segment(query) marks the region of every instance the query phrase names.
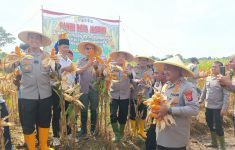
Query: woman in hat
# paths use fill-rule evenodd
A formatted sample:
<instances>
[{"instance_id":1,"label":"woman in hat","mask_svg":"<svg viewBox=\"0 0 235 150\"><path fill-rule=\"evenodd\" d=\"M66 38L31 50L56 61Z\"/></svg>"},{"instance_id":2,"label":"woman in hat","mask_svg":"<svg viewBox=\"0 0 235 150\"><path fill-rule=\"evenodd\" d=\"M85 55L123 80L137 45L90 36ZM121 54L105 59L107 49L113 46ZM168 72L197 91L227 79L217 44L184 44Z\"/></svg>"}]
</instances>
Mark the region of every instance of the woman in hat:
<instances>
[{"instance_id":1,"label":"woman in hat","mask_svg":"<svg viewBox=\"0 0 235 150\"><path fill-rule=\"evenodd\" d=\"M132 97L131 96L130 113L130 118L131 128L134 135L135 135L137 130L139 135L146 139L146 133L144 132L145 126L145 121L147 114L147 107L141 102L145 99L148 99L150 96L151 91L152 93L152 79L153 73L152 69L148 67L154 63L154 60L151 59L147 57L142 57L140 56L135 58L137 65L133 70L133 88L131 93ZM138 109L138 112L134 111ZM136 124L137 126L138 129L136 129Z\"/></svg>"},{"instance_id":2,"label":"woman in hat","mask_svg":"<svg viewBox=\"0 0 235 150\"><path fill-rule=\"evenodd\" d=\"M110 55L111 59L114 60L115 66L112 67L112 71L113 79L111 85L110 96L111 94L110 111L110 115L112 127L115 135L114 141L118 141L122 139L124 135L124 130L127 119L129 102L130 96L130 89L131 71L126 66L126 62L128 61L132 61L134 57L129 53L122 51L118 51L116 52L112 52Z\"/></svg>"},{"instance_id":3,"label":"woman in hat","mask_svg":"<svg viewBox=\"0 0 235 150\"><path fill-rule=\"evenodd\" d=\"M97 55L101 55L102 51L101 47L91 42L82 42L78 45L78 49L81 54L85 56L85 58L81 59L78 63L79 72L78 70L76 74L79 74L79 81L81 89L82 94L79 100L83 103L84 107L81 111L81 130L79 136L84 137L87 133L87 126L88 110L88 106L90 106L91 113L91 127L90 132L93 136L94 135L96 130L97 116L98 98L98 94L97 90L94 86L94 83L98 80L98 76L97 72L100 72L100 68L98 64L95 60L95 56Z\"/></svg>"},{"instance_id":4,"label":"woman in hat","mask_svg":"<svg viewBox=\"0 0 235 150\"><path fill-rule=\"evenodd\" d=\"M186 150L186 146L189 140L190 134L190 129L191 117L197 115L199 111L199 107L198 102L196 90L193 84L184 79L184 77L192 77L194 76L193 72L186 67L180 58L175 56L164 61L159 61L154 64L157 68L158 66L162 67L163 65L166 78L167 82L162 89L162 93L168 98L166 99L172 103L170 108L166 106L161 108L158 114L157 118L161 118L167 114L172 114L176 121L176 125L165 129L162 131L157 131L158 133L157 142L157 146L159 150L173 149Z\"/></svg>"},{"instance_id":5,"label":"woman in hat","mask_svg":"<svg viewBox=\"0 0 235 150\"><path fill-rule=\"evenodd\" d=\"M51 107L52 101L51 96L52 94L50 82L50 75L49 77L50 70L50 66L43 66L42 62L44 58L48 57L48 54L44 51L39 48L42 47L47 46L51 44L51 40L43 34L37 32L31 31L23 31L18 34L19 39L30 46L25 52L27 54L33 57L25 57L21 59L19 63L22 74L22 76L20 88L21 94L19 98L20 103L19 107L21 110L21 120L23 131L28 149L31 150L35 150L35 125L37 124L39 127L39 145L41 150L46 150L51 149L47 145L48 136L50 124L51 116Z\"/></svg>"}]
</instances>

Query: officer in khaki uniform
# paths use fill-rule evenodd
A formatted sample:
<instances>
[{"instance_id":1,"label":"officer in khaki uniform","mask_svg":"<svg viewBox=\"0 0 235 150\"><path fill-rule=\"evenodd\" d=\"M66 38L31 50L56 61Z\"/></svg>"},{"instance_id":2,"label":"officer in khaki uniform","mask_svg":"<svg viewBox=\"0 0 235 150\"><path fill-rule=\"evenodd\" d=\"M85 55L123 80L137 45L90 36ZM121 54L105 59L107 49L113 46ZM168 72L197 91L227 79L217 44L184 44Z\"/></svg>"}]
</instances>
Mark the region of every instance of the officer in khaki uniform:
<instances>
[{"instance_id":1,"label":"officer in khaki uniform","mask_svg":"<svg viewBox=\"0 0 235 150\"><path fill-rule=\"evenodd\" d=\"M150 67L153 63L155 61L147 57L138 56L140 57L135 57L135 61L137 62L137 66L133 68L133 73L132 71L133 77L132 81L133 87L131 92L130 111L130 119L131 129L134 135L136 135L137 130L139 135L146 139L146 134L144 131L145 126L145 121L147 114L147 107L141 102L145 99L147 99L150 97L150 93L152 92L152 82L153 71ZM135 129L137 124L138 129L139 130ZM138 110L137 112L135 111Z\"/></svg>"},{"instance_id":2,"label":"officer in khaki uniform","mask_svg":"<svg viewBox=\"0 0 235 150\"><path fill-rule=\"evenodd\" d=\"M176 122L176 125L165 129L162 131L157 131L158 133L157 142L157 146L159 150L173 149L182 150L186 150L186 146L189 140L190 134L190 129L191 117L197 115L199 111L199 107L198 102L196 90L193 84L184 79L183 77L193 77L193 73L187 68L178 56L173 57L168 59L164 61L160 61L153 64L157 67L159 66L164 67L164 71L166 78L169 81L162 87L162 92L167 98L167 100L171 102L171 107L161 107L160 111L157 118L162 117L168 113L172 114Z\"/></svg>"},{"instance_id":3,"label":"officer in khaki uniform","mask_svg":"<svg viewBox=\"0 0 235 150\"><path fill-rule=\"evenodd\" d=\"M40 149L45 150L51 149L47 145L48 136L50 124L51 116L51 109L52 101L51 96L52 94L50 82L50 66L44 66L42 62L45 58L49 56L46 52L40 49L41 46L47 46L51 44L51 42L49 38L40 33L32 31L24 31L20 32L18 36L20 40L29 45L29 47L26 51L26 54L33 56L31 57L23 57L19 63L22 74L21 84L19 89L21 93L19 100L19 108L21 111L21 120L23 131L28 149L31 150L35 150L35 133L34 133L36 123L39 127L39 143Z\"/></svg>"},{"instance_id":4,"label":"officer in khaki uniform","mask_svg":"<svg viewBox=\"0 0 235 150\"><path fill-rule=\"evenodd\" d=\"M94 61L95 55L101 55L102 51L101 47L93 43L89 42L82 42L78 45L78 49L81 54L85 55L85 58L82 58L78 63L79 72L78 70L77 74L79 74L79 81L81 88L81 92L83 93L80 98L80 100L83 104L85 106L81 111L81 129L80 136L82 136L86 135L87 131L87 126L88 110L88 106L90 106L91 112L91 128L90 130L91 134L94 134L96 129L97 117L98 97L98 93L94 86L94 82L98 80L98 72L102 72L100 70L100 68L96 61L95 63ZM90 54L94 54L94 56L90 56ZM95 53L91 53L92 50Z\"/></svg>"},{"instance_id":5,"label":"officer in khaki uniform","mask_svg":"<svg viewBox=\"0 0 235 150\"><path fill-rule=\"evenodd\" d=\"M150 125L148 129L147 130L147 134L146 132L147 137L145 142L146 148L148 150L155 150L157 145L156 140L156 122L153 121L155 120L152 120ZM157 91L160 92L162 91L162 88L165 84L167 82L166 79L164 72L164 68L159 68L153 67L154 71L153 76L155 82L154 82L153 86L154 90L153 92Z\"/></svg>"},{"instance_id":6,"label":"officer in khaki uniform","mask_svg":"<svg viewBox=\"0 0 235 150\"><path fill-rule=\"evenodd\" d=\"M220 67L224 65L219 61L215 61L212 65L212 66L211 70L212 74L206 78L206 81L204 86L202 92L199 103L203 102L205 99L205 104L206 110L205 114L206 118L206 121L211 133L211 137L212 141L211 144L207 145L208 146L216 147L219 145L221 150L222 149L226 149L225 146L224 133L222 125L223 120L223 116L226 114L228 107L228 102L229 92L224 88L220 85L217 79L220 73ZM217 140L218 138L219 143L218 145Z\"/></svg>"},{"instance_id":7,"label":"officer in khaki uniform","mask_svg":"<svg viewBox=\"0 0 235 150\"><path fill-rule=\"evenodd\" d=\"M132 77L131 74L131 70L126 67L126 62L128 61L132 61L134 57L129 53L122 51L118 51L116 52L112 52L110 55L111 59L114 60L115 65L112 65L111 72L112 70L112 77L110 93L111 97L110 108L110 115L111 123L115 137L114 139L113 137L113 141L118 141L122 139L124 135L124 131L126 122L127 121L128 109L130 97L130 82Z\"/></svg>"}]
</instances>

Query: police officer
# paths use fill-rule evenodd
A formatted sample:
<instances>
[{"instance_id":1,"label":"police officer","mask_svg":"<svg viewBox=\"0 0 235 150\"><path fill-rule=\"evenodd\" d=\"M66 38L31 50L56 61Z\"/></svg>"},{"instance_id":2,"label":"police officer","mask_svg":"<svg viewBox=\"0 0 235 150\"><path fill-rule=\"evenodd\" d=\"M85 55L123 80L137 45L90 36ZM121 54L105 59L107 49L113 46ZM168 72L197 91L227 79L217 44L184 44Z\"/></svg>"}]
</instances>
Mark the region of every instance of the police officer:
<instances>
[{"instance_id":1,"label":"police officer","mask_svg":"<svg viewBox=\"0 0 235 150\"><path fill-rule=\"evenodd\" d=\"M224 150L225 149L225 144L223 126L222 128L223 117L226 113L228 108L228 102L229 92L218 83L217 77L220 73L220 67L224 65L219 61L215 61L212 65L212 66L211 70L212 74L206 78L206 81L202 91L202 95L201 95L199 103L203 102L205 99L205 104L206 110L205 114L206 118L206 121L211 133L211 137L212 141L210 145L207 146L217 147L218 146L217 141L218 138L220 148Z\"/></svg>"},{"instance_id":2,"label":"police officer","mask_svg":"<svg viewBox=\"0 0 235 150\"><path fill-rule=\"evenodd\" d=\"M152 119L152 122L149 127L147 131L147 137L145 142L146 148L148 150L156 150L157 143L156 142L156 124ZM154 86L153 87L155 91L152 91L154 92L156 91L161 92L162 88L167 81L166 80L166 79L163 68L158 68L154 67L154 73L153 77L155 80Z\"/></svg>"},{"instance_id":3,"label":"police officer","mask_svg":"<svg viewBox=\"0 0 235 150\"><path fill-rule=\"evenodd\" d=\"M191 63L187 65L189 66L187 66L194 74L194 78L190 77L189 79L188 77L188 81L192 82L196 87L197 83L197 79L199 76L199 70L198 66L199 62L197 58L195 57L191 58L190 59Z\"/></svg>"},{"instance_id":4,"label":"police officer","mask_svg":"<svg viewBox=\"0 0 235 150\"><path fill-rule=\"evenodd\" d=\"M127 68L127 63L128 61L132 61L134 57L129 53L124 51L116 51L118 52L113 52L110 54L111 60L112 58L114 64L111 69L112 73L112 78L110 92L111 99L110 106L110 115L111 123L115 136L116 137L111 140L116 141L121 141L124 135L124 131L127 119L129 102L130 96L130 82L132 77L131 76L131 70Z\"/></svg>"},{"instance_id":5,"label":"police officer","mask_svg":"<svg viewBox=\"0 0 235 150\"><path fill-rule=\"evenodd\" d=\"M163 61L156 62L154 66L163 66L165 75L168 82L163 86L162 93L168 98L166 99L172 103L172 107L168 108L167 106L161 108L157 118L162 117L169 113L172 114L176 121L176 125L165 129L162 131L158 131L157 144L158 149L161 150L171 149L186 150L186 146L189 140L190 134L190 129L191 117L197 115L199 111L199 107L197 97L196 91L193 85L182 77L193 77L193 73L186 67L182 61L177 55L173 57Z\"/></svg>"},{"instance_id":6,"label":"police officer","mask_svg":"<svg viewBox=\"0 0 235 150\"><path fill-rule=\"evenodd\" d=\"M43 66L42 62L44 58L48 57L48 54L39 48L43 46L47 46L51 44L51 40L43 34L37 32L31 31L23 31L18 34L19 39L30 46L25 52L27 54L33 57L26 57L22 59L19 63L22 74L20 89L21 94L18 101L21 101L20 106L19 106L22 111L21 119L23 131L27 145L29 150L35 150L35 125L38 124L39 128L39 141L40 149L44 150L45 149L50 149L47 145L48 136L50 124L51 116L51 109L52 101L51 97L52 93L51 89L49 72L50 74L50 66Z\"/></svg>"},{"instance_id":7,"label":"police officer","mask_svg":"<svg viewBox=\"0 0 235 150\"><path fill-rule=\"evenodd\" d=\"M78 44L78 48L79 52L85 56L85 58L82 58L78 63L79 72L78 70L77 74L79 74L79 81L81 88L81 92L83 93L80 98L80 101L83 103L84 107L81 111L81 130L79 134L81 137L86 135L87 133L87 126L88 110L88 106L90 106L91 112L91 127L90 131L92 135L95 134L96 128L97 119L98 97L98 92L96 88L95 89L94 84L98 79L97 72L101 71L99 66L98 66L97 62L94 61L96 55L101 55L102 51L101 47L91 42L82 42ZM91 53L92 54L94 55L92 57Z\"/></svg>"},{"instance_id":8,"label":"police officer","mask_svg":"<svg viewBox=\"0 0 235 150\"><path fill-rule=\"evenodd\" d=\"M135 135L137 130L138 130L138 134L142 136L142 137L146 139L146 133L144 132L145 126L145 121L147 114L147 107L141 102L145 99L148 99L152 90L151 85L152 87L152 80L153 72L151 68L149 66L153 64L154 60L151 59L147 57L139 56L135 58L135 62L136 60L137 65L133 70L133 86L131 94L130 109L130 119L131 129L134 135ZM139 129L136 129L136 124L138 128ZM138 110L137 112L135 111Z\"/></svg>"}]
</instances>

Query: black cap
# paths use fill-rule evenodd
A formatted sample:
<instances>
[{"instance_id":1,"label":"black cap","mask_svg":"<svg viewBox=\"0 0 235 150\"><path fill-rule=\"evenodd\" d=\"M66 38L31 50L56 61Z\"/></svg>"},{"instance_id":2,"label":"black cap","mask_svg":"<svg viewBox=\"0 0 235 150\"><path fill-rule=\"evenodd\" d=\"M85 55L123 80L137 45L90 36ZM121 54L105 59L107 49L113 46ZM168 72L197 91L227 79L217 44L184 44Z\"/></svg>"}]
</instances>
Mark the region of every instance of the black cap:
<instances>
[{"instance_id":1,"label":"black cap","mask_svg":"<svg viewBox=\"0 0 235 150\"><path fill-rule=\"evenodd\" d=\"M58 46L63 45L69 45L69 40L67 39L60 39L58 42Z\"/></svg>"},{"instance_id":2,"label":"black cap","mask_svg":"<svg viewBox=\"0 0 235 150\"><path fill-rule=\"evenodd\" d=\"M19 49L25 50L29 48L29 45L24 43L21 43L19 47L21 48Z\"/></svg>"}]
</instances>

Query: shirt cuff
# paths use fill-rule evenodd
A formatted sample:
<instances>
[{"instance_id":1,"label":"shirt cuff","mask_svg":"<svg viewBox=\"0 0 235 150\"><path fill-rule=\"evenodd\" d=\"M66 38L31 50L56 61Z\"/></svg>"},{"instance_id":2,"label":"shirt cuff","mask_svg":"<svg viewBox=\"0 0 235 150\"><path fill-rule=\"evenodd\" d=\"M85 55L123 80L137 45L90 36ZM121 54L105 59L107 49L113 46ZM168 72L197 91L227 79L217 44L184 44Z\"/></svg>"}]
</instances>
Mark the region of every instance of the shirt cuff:
<instances>
[{"instance_id":1,"label":"shirt cuff","mask_svg":"<svg viewBox=\"0 0 235 150\"><path fill-rule=\"evenodd\" d=\"M179 114L180 112L179 107L171 107L172 114Z\"/></svg>"},{"instance_id":2,"label":"shirt cuff","mask_svg":"<svg viewBox=\"0 0 235 150\"><path fill-rule=\"evenodd\" d=\"M172 109L170 107L168 110L168 114L172 114Z\"/></svg>"}]
</instances>

